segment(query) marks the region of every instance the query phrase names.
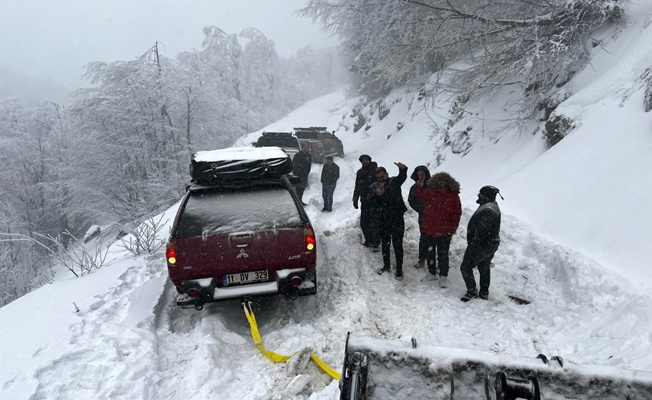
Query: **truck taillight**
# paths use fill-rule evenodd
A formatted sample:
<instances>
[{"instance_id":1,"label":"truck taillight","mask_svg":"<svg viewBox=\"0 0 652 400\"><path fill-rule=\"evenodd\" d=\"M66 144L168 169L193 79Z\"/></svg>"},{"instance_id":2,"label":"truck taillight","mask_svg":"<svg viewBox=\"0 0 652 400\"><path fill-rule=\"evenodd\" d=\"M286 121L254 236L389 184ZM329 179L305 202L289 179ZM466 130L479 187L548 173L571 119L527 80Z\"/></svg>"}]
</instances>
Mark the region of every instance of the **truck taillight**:
<instances>
[{"instance_id":1,"label":"truck taillight","mask_svg":"<svg viewBox=\"0 0 652 400\"><path fill-rule=\"evenodd\" d=\"M166 246L166 258L168 263L172 265L176 264L177 258L177 254L174 242L168 242Z\"/></svg>"},{"instance_id":2,"label":"truck taillight","mask_svg":"<svg viewBox=\"0 0 652 400\"><path fill-rule=\"evenodd\" d=\"M314 232L312 228L305 228L305 233L306 249L310 251L314 250L316 245L316 240Z\"/></svg>"}]
</instances>

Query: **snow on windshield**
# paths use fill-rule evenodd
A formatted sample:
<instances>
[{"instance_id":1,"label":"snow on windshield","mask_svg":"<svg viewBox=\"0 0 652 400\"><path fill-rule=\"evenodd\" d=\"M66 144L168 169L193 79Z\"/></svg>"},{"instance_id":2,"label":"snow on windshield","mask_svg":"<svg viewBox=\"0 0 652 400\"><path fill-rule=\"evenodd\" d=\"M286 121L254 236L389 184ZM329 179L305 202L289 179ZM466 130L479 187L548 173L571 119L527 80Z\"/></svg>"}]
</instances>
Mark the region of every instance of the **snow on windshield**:
<instances>
[{"instance_id":1,"label":"snow on windshield","mask_svg":"<svg viewBox=\"0 0 652 400\"><path fill-rule=\"evenodd\" d=\"M300 226L302 221L293 199L287 189L279 186L264 186L237 190L205 191L192 194L179 220L176 236L183 237L201 236L205 231L209 234L243 231L250 231L278 228L286 228Z\"/></svg>"}]
</instances>

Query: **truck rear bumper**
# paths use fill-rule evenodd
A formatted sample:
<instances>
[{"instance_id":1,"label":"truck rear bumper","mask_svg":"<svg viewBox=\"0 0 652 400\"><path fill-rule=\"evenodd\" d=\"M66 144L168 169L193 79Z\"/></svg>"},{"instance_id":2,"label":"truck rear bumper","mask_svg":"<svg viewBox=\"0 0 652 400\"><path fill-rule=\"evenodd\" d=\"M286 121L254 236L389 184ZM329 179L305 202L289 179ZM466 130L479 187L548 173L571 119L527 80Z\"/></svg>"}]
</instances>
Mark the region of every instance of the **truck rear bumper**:
<instances>
[{"instance_id":1,"label":"truck rear bumper","mask_svg":"<svg viewBox=\"0 0 652 400\"><path fill-rule=\"evenodd\" d=\"M180 287L182 293L177 299L177 305L181 307L196 307L205 303L210 302L262 295L277 294L302 295L316 294L316 288L315 283L309 280L308 274L306 268L296 268L294 269L288 269L278 270L274 281L241 285L236 285L224 287L218 287L214 278L207 278L192 280L182 281ZM199 292L198 296L192 297L187 294L194 288ZM292 285L292 280L297 277L301 280L301 284L297 286Z\"/></svg>"}]
</instances>

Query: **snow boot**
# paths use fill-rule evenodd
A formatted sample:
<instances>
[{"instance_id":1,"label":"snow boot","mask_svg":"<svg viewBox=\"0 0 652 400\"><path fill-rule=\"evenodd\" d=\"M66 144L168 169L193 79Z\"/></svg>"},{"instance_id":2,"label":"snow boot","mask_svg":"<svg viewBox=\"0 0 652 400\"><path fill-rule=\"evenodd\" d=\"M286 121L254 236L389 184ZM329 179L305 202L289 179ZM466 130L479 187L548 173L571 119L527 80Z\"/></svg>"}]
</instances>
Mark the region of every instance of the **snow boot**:
<instances>
[{"instance_id":1,"label":"snow boot","mask_svg":"<svg viewBox=\"0 0 652 400\"><path fill-rule=\"evenodd\" d=\"M440 288L446 288L448 286L447 283L447 276L441 276L439 280L439 284Z\"/></svg>"},{"instance_id":2,"label":"snow boot","mask_svg":"<svg viewBox=\"0 0 652 400\"><path fill-rule=\"evenodd\" d=\"M378 275L382 275L386 272L390 272L391 271L390 268L386 267L384 267L382 268L377 270Z\"/></svg>"},{"instance_id":3,"label":"snow boot","mask_svg":"<svg viewBox=\"0 0 652 400\"><path fill-rule=\"evenodd\" d=\"M467 292L460 300L464 302L467 302L474 298L477 298L478 296L477 290L473 289L475 290L468 290Z\"/></svg>"},{"instance_id":4,"label":"snow boot","mask_svg":"<svg viewBox=\"0 0 652 400\"><path fill-rule=\"evenodd\" d=\"M484 300L488 300L488 292L481 291L478 296L479 298Z\"/></svg>"},{"instance_id":5,"label":"snow boot","mask_svg":"<svg viewBox=\"0 0 652 400\"><path fill-rule=\"evenodd\" d=\"M425 277L424 277L420 280L423 282L429 282L439 280L438 275L434 275L428 272Z\"/></svg>"},{"instance_id":6,"label":"snow boot","mask_svg":"<svg viewBox=\"0 0 652 400\"><path fill-rule=\"evenodd\" d=\"M403 279L403 275L402 271L397 271L395 275L395 279L398 281L402 281Z\"/></svg>"}]
</instances>

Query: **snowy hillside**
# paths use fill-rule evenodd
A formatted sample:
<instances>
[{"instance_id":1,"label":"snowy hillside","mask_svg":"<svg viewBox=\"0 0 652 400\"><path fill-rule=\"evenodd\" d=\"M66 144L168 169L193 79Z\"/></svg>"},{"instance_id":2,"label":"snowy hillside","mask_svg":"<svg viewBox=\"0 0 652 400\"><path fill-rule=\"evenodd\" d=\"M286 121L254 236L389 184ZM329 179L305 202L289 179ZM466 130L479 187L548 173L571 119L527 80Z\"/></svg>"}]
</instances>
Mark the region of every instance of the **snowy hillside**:
<instances>
[{"instance_id":1,"label":"snowy hillside","mask_svg":"<svg viewBox=\"0 0 652 400\"><path fill-rule=\"evenodd\" d=\"M643 111L643 87L637 78L652 64L652 5L636 5L632 11L631 24L616 41L605 39L606 51L595 49L592 65L569 84L572 95L559 108L578 123L575 130L549 151L539 131L517 132L508 126L504 104L515 95L505 92L474 106L450 130L452 137L448 144L431 132L448 124L450 105L443 101L425 112L416 93L397 91L385 100L390 113L381 120L377 109L365 108L366 127L354 133L351 109L357 102L338 93L316 99L264 129L285 131L298 126L328 126L343 140L346 156L334 161L342 168L331 214L321 214L320 165L314 165L304 200L318 237L318 295L293 301L280 297L255 304L256 319L266 348L288 356L307 347L338 371L342 366L346 333L352 331L375 337L408 341L414 336L422 344L493 353L502 357L532 357L539 353L562 356L571 363L652 371L652 276L647 273L652 257L652 214L645 209L652 192L648 175L652 168L651 116ZM338 384L309 363L273 364L254 347L247 321L238 301L207 305L202 311L176 309L174 289L168 280L163 253L137 257L114 244L111 264L89 275L76 279L62 269L54 282L0 309L0 399L175 399L189 397L216 399L338 399ZM393 162L403 162L411 169L423 163L433 171L447 171L461 183L464 213L458 234L453 237L448 289L419 281L426 271L416 268L418 231L416 212L406 212L404 281L373 272L382 264L381 255L360 246L359 212L351 204L355 171L359 168L358 155L368 153L393 176L398 172ZM488 183L499 187L506 200L498 200L503 216L500 247L494 259L490 301L459 302L465 290L459 269L465 247L466 224L474 209L477 190ZM260 134L258 130L241 139L238 145L248 145ZM532 301L522 306L508 299L512 294ZM176 204L164 214L170 225L176 211ZM436 166L434 150L442 149L441 165ZM403 185L405 199L412 182Z\"/></svg>"}]
</instances>

